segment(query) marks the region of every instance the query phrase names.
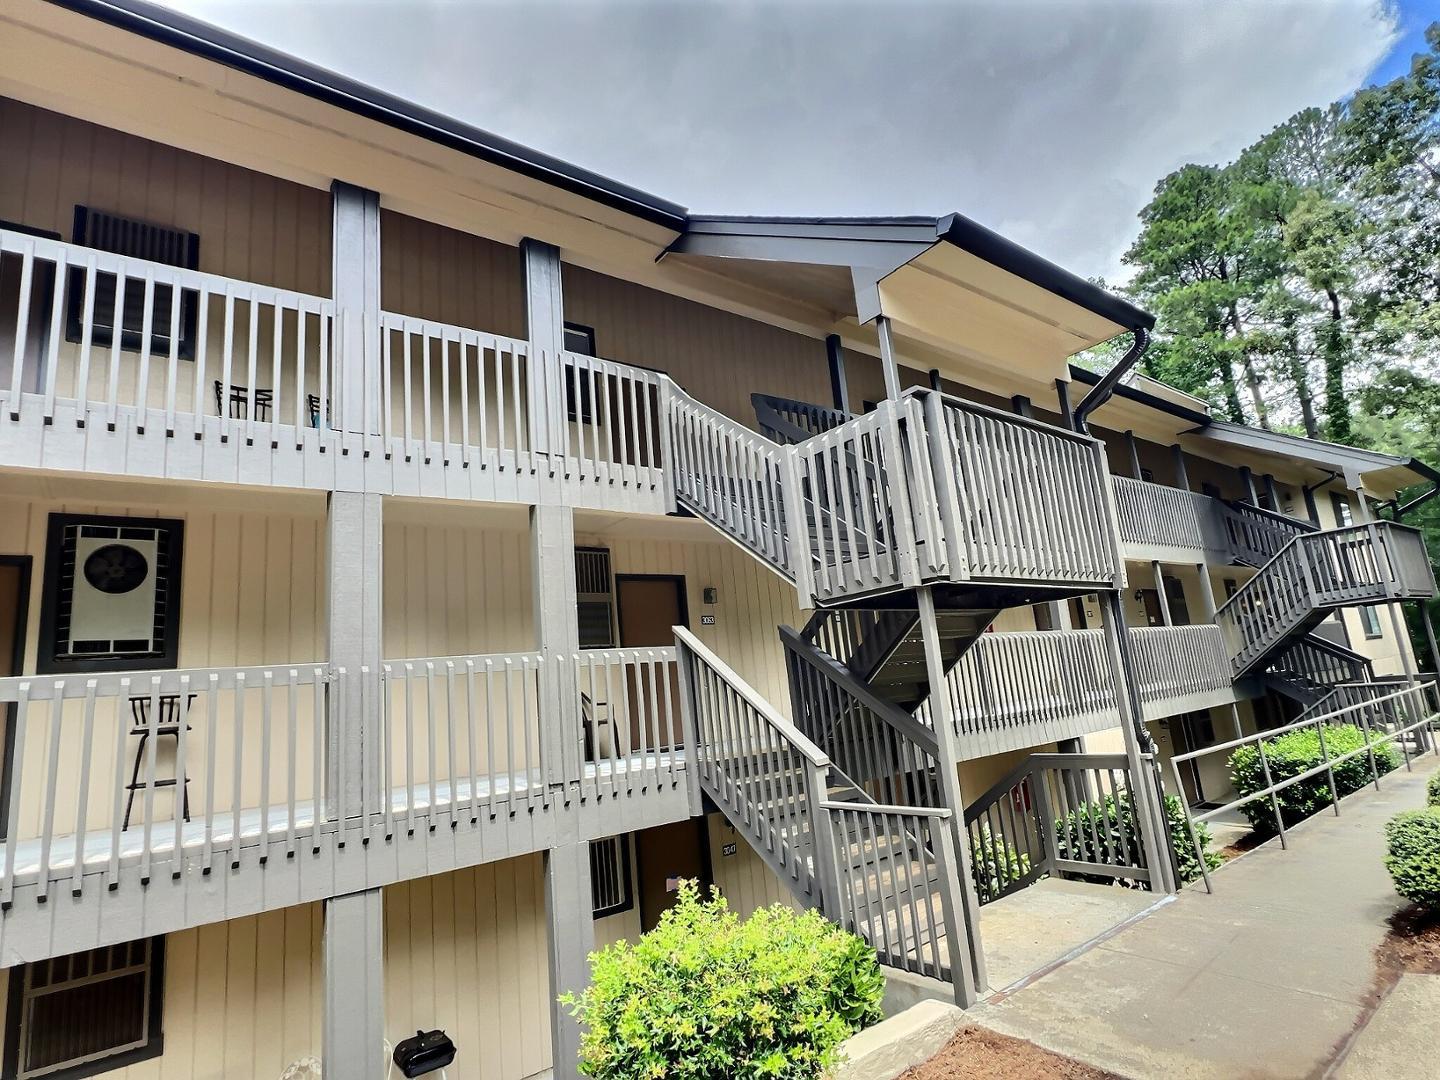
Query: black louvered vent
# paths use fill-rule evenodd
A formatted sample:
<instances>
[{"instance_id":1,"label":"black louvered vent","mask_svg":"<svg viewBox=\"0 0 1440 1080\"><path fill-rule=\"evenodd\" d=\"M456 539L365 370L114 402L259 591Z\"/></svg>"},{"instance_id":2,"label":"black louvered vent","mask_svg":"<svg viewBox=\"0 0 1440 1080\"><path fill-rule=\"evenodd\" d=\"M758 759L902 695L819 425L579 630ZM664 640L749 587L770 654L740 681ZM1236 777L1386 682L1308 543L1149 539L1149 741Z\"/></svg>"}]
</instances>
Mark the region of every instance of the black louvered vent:
<instances>
[{"instance_id":1,"label":"black louvered vent","mask_svg":"<svg viewBox=\"0 0 1440 1080\"><path fill-rule=\"evenodd\" d=\"M582 648L605 648L614 646L613 594L611 584L611 564L608 548L577 548L575 554L577 605L579 629L579 643Z\"/></svg>"},{"instance_id":2,"label":"black louvered vent","mask_svg":"<svg viewBox=\"0 0 1440 1080\"><path fill-rule=\"evenodd\" d=\"M178 229L149 223L77 205L73 233L75 244L136 259L194 270L198 268L199 235ZM126 279L120 317L121 347L132 352L141 350L146 305L144 279L138 276ZM111 345L117 322L116 305L117 275L104 273L97 274L91 338L94 345L102 348ZM171 327L176 308L173 286L158 283L154 289L151 313L150 350L157 355L168 355L172 348ZM181 359L193 359L198 295L194 291L182 288L178 306L179 332L174 350ZM67 339L83 341L83 316L85 305L85 271L72 268L68 293Z\"/></svg>"}]
</instances>

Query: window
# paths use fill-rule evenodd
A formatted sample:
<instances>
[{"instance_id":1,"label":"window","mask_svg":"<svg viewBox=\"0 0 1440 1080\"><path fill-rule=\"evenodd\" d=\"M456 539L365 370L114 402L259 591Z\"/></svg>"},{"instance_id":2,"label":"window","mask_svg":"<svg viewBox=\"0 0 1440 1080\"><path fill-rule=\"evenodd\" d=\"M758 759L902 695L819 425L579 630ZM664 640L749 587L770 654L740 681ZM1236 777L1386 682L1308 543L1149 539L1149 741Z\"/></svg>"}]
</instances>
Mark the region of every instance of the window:
<instances>
[{"instance_id":1,"label":"window","mask_svg":"<svg viewBox=\"0 0 1440 1080\"><path fill-rule=\"evenodd\" d=\"M1347 496L1338 492L1331 492L1331 499L1335 522L1337 527L1343 527L1351 525L1353 521L1351 506Z\"/></svg>"},{"instance_id":2,"label":"window","mask_svg":"<svg viewBox=\"0 0 1440 1080\"><path fill-rule=\"evenodd\" d=\"M1372 606L1364 606L1359 609L1361 623L1364 635L1368 639L1376 639L1381 637L1382 633L1377 609Z\"/></svg>"},{"instance_id":3,"label":"window","mask_svg":"<svg viewBox=\"0 0 1440 1080\"><path fill-rule=\"evenodd\" d=\"M160 1055L163 1049L162 1020L164 938L134 941L23 965L12 970L7 1022L4 1078L14 1080L44 1077L48 1080L88 1076Z\"/></svg>"},{"instance_id":4,"label":"window","mask_svg":"<svg viewBox=\"0 0 1440 1080\"><path fill-rule=\"evenodd\" d=\"M1167 602L1169 607L1172 625L1189 625L1191 621L1189 614L1182 580L1166 575L1163 578Z\"/></svg>"},{"instance_id":5,"label":"window","mask_svg":"<svg viewBox=\"0 0 1440 1080\"><path fill-rule=\"evenodd\" d=\"M76 207L72 242L106 252L187 269L198 269L198 235L180 230L145 223L81 206ZM100 273L96 276L91 339L94 347L109 347L118 327L122 350L140 351L147 312L145 302L146 284L142 279L126 277L118 316L117 303L118 278L116 274ZM194 359L198 293L183 289L177 305L171 284L155 284L149 310L150 324L149 347L153 353L169 356L173 321L178 314L178 339L175 350L180 359ZM71 270L68 290L67 338L74 343L83 340L86 272L78 268Z\"/></svg>"},{"instance_id":6,"label":"window","mask_svg":"<svg viewBox=\"0 0 1440 1080\"><path fill-rule=\"evenodd\" d=\"M1201 492L1206 496L1212 498L1219 499L1223 497L1221 491L1214 483L1208 482L1202 482L1201 487Z\"/></svg>"},{"instance_id":7,"label":"window","mask_svg":"<svg viewBox=\"0 0 1440 1080\"><path fill-rule=\"evenodd\" d=\"M1231 578L1224 578L1223 583L1224 592L1227 600L1234 597L1238 591L1238 580Z\"/></svg>"},{"instance_id":8,"label":"window","mask_svg":"<svg viewBox=\"0 0 1440 1080\"><path fill-rule=\"evenodd\" d=\"M631 872L630 835L608 837L591 842L589 848L591 872L593 918L597 919L630 910L634 905L634 893Z\"/></svg>"},{"instance_id":9,"label":"window","mask_svg":"<svg viewBox=\"0 0 1440 1080\"><path fill-rule=\"evenodd\" d=\"M1032 607L1034 621L1036 629L1042 631L1050 631L1055 629L1052 610L1049 604L1040 604Z\"/></svg>"},{"instance_id":10,"label":"window","mask_svg":"<svg viewBox=\"0 0 1440 1080\"><path fill-rule=\"evenodd\" d=\"M1154 474L1152 469L1143 467L1140 470L1141 474L1141 478L1143 481L1153 483L1154 481Z\"/></svg>"},{"instance_id":11,"label":"window","mask_svg":"<svg viewBox=\"0 0 1440 1080\"><path fill-rule=\"evenodd\" d=\"M615 646L612 581L609 550L602 548L577 548L575 554L578 631L580 648L607 648Z\"/></svg>"},{"instance_id":12,"label":"window","mask_svg":"<svg viewBox=\"0 0 1440 1080\"><path fill-rule=\"evenodd\" d=\"M42 673L172 667L177 663L183 522L177 520L50 514L39 642L38 670Z\"/></svg>"},{"instance_id":13,"label":"window","mask_svg":"<svg viewBox=\"0 0 1440 1080\"><path fill-rule=\"evenodd\" d=\"M567 364L566 380L567 416L572 423L594 424L593 392L595 379L582 374ZM564 352L595 357L595 334L593 328L567 322L564 326L563 339Z\"/></svg>"}]
</instances>

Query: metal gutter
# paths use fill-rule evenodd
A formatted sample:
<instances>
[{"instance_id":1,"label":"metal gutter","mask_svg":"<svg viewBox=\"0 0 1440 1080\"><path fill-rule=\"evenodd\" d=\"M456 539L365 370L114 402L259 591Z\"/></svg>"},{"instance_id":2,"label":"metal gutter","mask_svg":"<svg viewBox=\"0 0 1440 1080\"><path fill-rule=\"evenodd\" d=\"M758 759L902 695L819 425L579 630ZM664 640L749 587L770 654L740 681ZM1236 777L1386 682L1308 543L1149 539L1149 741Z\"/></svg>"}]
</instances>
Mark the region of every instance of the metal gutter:
<instances>
[{"instance_id":1,"label":"metal gutter","mask_svg":"<svg viewBox=\"0 0 1440 1080\"><path fill-rule=\"evenodd\" d=\"M54 5L145 38L224 65L349 112L458 151L676 231L684 230L687 218L684 207L467 124L203 22L141 0L47 0Z\"/></svg>"},{"instance_id":2,"label":"metal gutter","mask_svg":"<svg viewBox=\"0 0 1440 1080\"><path fill-rule=\"evenodd\" d=\"M1072 423L1075 430L1084 433L1088 433L1088 415L1109 400L1122 379L1129 374L1146 350L1150 342L1149 328L1137 325L1133 330L1134 339L1130 348L1120 361L1104 374L1073 410Z\"/></svg>"},{"instance_id":3,"label":"metal gutter","mask_svg":"<svg viewBox=\"0 0 1440 1080\"><path fill-rule=\"evenodd\" d=\"M1200 427L1208 426L1214 421L1210 416L1127 385L1118 385L1111 396L1133 401L1144 406L1162 411ZM1071 364L1069 369L1072 381L1082 382L1093 387L1101 381L1102 376L1083 368Z\"/></svg>"}]
</instances>

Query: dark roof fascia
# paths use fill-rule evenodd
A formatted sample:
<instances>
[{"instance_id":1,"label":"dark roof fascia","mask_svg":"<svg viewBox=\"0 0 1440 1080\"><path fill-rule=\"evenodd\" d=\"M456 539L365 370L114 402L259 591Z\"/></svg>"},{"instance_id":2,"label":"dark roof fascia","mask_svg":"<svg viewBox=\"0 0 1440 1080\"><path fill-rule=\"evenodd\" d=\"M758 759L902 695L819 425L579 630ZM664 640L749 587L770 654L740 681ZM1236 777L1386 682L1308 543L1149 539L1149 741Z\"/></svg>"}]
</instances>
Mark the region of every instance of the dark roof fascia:
<instances>
[{"instance_id":1,"label":"dark roof fascia","mask_svg":"<svg viewBox=\"0 0 1440 1080\"><path fill-rule=\"evenodd\" d=\"M1154 328L1154 316L1086 280L1068 271L956 212L941 221L939 227L941 238L975 256L1005 270L1127 329Z\"/></svg>"},{"instance_id":2,"label":"dark roof fascia","mask_svg":"<svg viewBox=\"0 0 1440 1080\"><path fill-rule=\"evenodd\" d=\"M1214 422L1208 415L1128 385L1121 384L1115 387L1113 396L1133 401L1138 404L1164 412L1203 428ZM1088 369L1072 364L1069 369L1072 380L1091 386L1098 384L1103 376Z\"/></svg>"},{"instance_id":3,"label":"dark roof fascia","mask_svg":"<svg viewBox=\"0 0 1440 1080\"><path fill-rule=\"evenodd\" d=\"M833 219L692 217L681 235L659 257L675 252L718 258L729 258L848 267L874 268L876 277L883 276L935 245L935 219Z\"/></svg>"},{"instance_id":4,"label":"dark roof fascia","mask_svg":"<svg viewBox=\"0 0 1440 1080\"><path fill-rule=\"evenodd\" d=\"M508 169L678 232L686 226L686 208L467 124L213 26L140 0L47 0L52 4L157 42L224 65L341 109Z\"/></svg>"}]
</instances>

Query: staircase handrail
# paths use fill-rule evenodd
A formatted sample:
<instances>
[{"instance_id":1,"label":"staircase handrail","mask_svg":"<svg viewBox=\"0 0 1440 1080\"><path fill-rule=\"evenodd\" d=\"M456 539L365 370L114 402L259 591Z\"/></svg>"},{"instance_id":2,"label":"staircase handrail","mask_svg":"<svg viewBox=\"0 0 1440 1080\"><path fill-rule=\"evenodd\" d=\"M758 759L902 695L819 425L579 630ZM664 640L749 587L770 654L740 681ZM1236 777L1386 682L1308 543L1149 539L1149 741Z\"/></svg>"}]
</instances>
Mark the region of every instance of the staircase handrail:
<instances>
[{"instance_id":1,"label":"staircase handrail","mask_svg":"<svg viewBox=\"0 0 1440 1080\"><path fill-rule=\"evenodd\" d=\"M751 393L751 400L757 421L763 432L768 435L772 432L785 436L785 440L773 439L781 445L801 442L838 426L855 417L844 411L794 399L759 393ZM809 430L796 423L786 415L786 406L795 407L788 411L809 414L816 420L818 430Z\"/></svg>"},{"instance_id":2,"label":"staircase handrail","mask_svg":"<svg viewBox=\"0 0 1440 1080\"><path fill-rule=\"evenodd\" d=\"M828 770L832 766L828 755L811 741L800 729L782 715L716 654L706 646L688 628L676 626L673 631L677 640L709 666L771 726L788 741L812 764Z\"/></svg>"},{"instance_id":3,"label":"staircase handrail","mask_svg":"<svg viewBox=\"0 0 1440 1080\"><path fill-rule=\"evenodd\" d=\"M939 743L934 732L898 706L877 696L869 686L859 680L848 668L805 641L795 629L782 625L779 632L786 649L857 701L898 733L936 758L940 756Z\"/></svg>"}]
</instances>

